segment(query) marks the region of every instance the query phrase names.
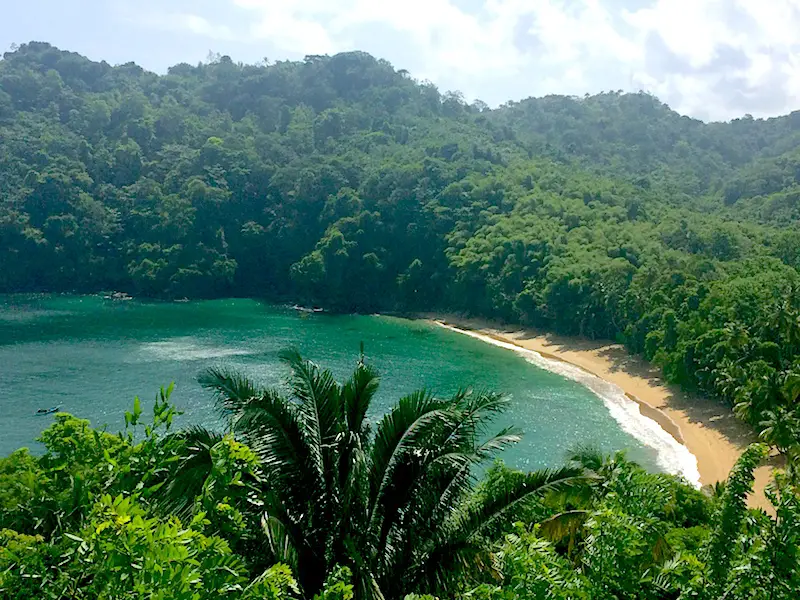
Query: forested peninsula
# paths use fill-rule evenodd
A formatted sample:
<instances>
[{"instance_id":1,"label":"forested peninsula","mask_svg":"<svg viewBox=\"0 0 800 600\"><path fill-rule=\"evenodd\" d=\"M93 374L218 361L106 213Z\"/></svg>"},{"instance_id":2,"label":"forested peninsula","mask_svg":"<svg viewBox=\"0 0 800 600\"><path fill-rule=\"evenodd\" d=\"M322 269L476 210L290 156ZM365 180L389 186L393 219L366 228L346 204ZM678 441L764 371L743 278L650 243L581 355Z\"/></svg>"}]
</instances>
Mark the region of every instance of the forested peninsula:
<instances>
[{"instance_id":1,"label":"forested peninsula","mask_svg":"<svg viewBox=\"0 0 800 600\"><path fill-rule=\"evenodd\" d=\"M236 371L210 367L199 378L220 409L220 430L173 427L179 413L166 386L145 410L137 397L117 435L66 413L55 414L33 453L23 448L0 460L0 595L4 598L362 600L672 599L795 600L800 586L800 115L709 124L680 115L646 93L533 98L489 109L361 52L246 65L218 55L199 65L178 64L159 76L130 63L114 66L33 41L7 52L0 63L0 294L115 290L153 300L242 296L320 305L340 312L454 312L570 336L613 340L661 368L666 380L727 405L765 442L745 449L727 480L701 492L674 475L648 472L620 453L608 456L590 448L574 448L561 468L523 473L492 461L521 434L493 423L508 405L501 393L463 390L445 399L411 389L375 420L369 412L380 381L363 353L343 381L290 349L283 353L288 379L283 387L265 388ZM766 493L772 511L746 508L756 467L777 451L782 463Z\"/></svg>"}]
</instances>

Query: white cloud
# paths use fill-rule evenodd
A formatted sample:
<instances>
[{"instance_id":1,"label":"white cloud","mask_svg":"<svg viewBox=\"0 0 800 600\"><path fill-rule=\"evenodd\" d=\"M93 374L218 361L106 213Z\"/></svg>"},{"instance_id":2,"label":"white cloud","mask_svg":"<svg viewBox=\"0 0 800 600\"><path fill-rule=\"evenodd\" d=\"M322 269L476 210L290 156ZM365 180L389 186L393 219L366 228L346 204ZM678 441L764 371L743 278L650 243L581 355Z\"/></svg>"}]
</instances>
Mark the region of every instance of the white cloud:
<instances>
[{"instance_id":1,"label":"white cloud","mask_svg":"<svg viewBox=\"0 0 800 600\"><path fill-rule=\"evenodd\" d=\"M583 94L615 89L651 91L679 111L704 118L727 119L749 112L758 116L789 112L800 92L800 0L406 0L399 2L372 0L228 0L240 19L216 19L195 8L197 14L175 13L167 22L199 35L219 40L232 39L262 50L266 44L276 59L359 49L378 54L420 78L429 78L444 89L460 89L470 98L480 97L491 104L546 93ZM391 31L391 44L379 36Z\"/></svg>"},{"instance_id":2,"label":"white cloud","mask_svg":"<svg viewBox=\"0 0 800 600\"><path fill-rule=\"evenodd\" d=\"M254 39L269 41L285 52L295 53L300 49L302 53L334 52L351 49L353 36L376 25L388 26L404 36L408 44L413 47L431 77L454 71L466 74L500 69L509 72L523 66L510 38L506 36L503 16L497 13L485 21L458 8L448 0L406 0L402 2L377 2L373 0L341 0L334 2L314 0L285 0L281 2L270 0L233 0L238 7L251 10L258 20L248 31Z\"/></svg>"},{"instance_id":3,"label":"white cloud","mask_svg":"<svg viewBox=\"0 0 800 600\"><path fill-rule=\"evenodd\" d=\"M288 52L297 52L301 48L303 54L321 54L338 52L339 47L332 37L336 34L330 20L337 15L336 10L326 10L326 3L316 0L301 2L294 0L267 1L253 0L233 0L234 5L251 11L255 20L246 32L253 40L267 40L279 48Z\"/></svg>"},{"instance_id":4,"label":"white cloud","mask_svg":"<svg viewBox=\"0 0 800 600\"><path fill-rule=\"evenodd\" d=\"M215 25L211 23L206 19L200 16L192 14L179 14L169 16L171 21L178 27L182 26L197 34L219 39L233 39L234 35L228 26L221 25Z\"/></svg>"},{"instance_id":5,"label":"white cloud","mask_svg":"<svg viewBox=\"0 0 800 600\"><path fill-rule=\"evenodd\" d=\"M704 117L729 118L748 112L759 116L772 115L800 107L792 105L797 96L800 73L797 59L800 49L796 32L800 30L800 0L657 0L651 7L623 13L623 18L634 27L640 43L655 40L650 46L651 55L659 55L671 68L654 69L646 62L637 69L637 78L667 102L679 99L676 106L679 110Z\"/></svg>"},{"instance_id":6,"label":"white cloud","mask_svg":"<svg viewBox=\"0 0 800 600\"><path fill-rule=\"evenodd\" d=\"M637 30L639 39L651 32L657 32L672 52L686 59L694 67L701 66L713 58L718 40L723 39L735 41L733 32L729 31L719 16L720 0L705 1L691 0L658 0L653 6L635 11L623 11L622 17Z\"/></svg>"},{"instance_id":7,"label":"white cloud","mask_svg":"<svg viewBox=\"0 0 800 600\"><path fill-rule=\"evenodd\" d=\"M215 22L205 16L186 11L165 11L160 5L154 6L146 4L147 0L143 0L144 4L134 4L122 2L113 5L117 17L127 21L160 31L187 32L205 38L217 40L232 40L236 38L236 34L232 28L225 24Z\"/></svg>"}]
</instances>

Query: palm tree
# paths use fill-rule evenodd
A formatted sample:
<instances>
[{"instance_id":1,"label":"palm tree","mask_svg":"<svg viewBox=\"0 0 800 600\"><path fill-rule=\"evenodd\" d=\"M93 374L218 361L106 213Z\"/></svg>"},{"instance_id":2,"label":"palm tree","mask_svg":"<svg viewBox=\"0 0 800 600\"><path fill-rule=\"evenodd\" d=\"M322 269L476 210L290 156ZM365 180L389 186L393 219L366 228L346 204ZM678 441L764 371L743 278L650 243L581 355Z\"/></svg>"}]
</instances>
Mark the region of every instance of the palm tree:
<instances>
[{"instance_id":1,"label":"palm tree","mask_svg":"<svg viewBox=\"0 0 800 600\"><path fill-rule=\"evenodd\" d=\"M611 455L607 455L598 448L587 445L579 445L568 452L567 457L568 462L581 466L585 471L596 475L595 485L607 485L618 472L631 468L636 468L640 466L635 462L627 459L625 451L618 451Z\"/></svg>"},{"instance_id":2,"label":"palm tree","mask_svg":"<svg viewBox=\"0 0 800 600\"><path fill-rule=\"evenodd\" d=\"M261 489L262 527L274 560L289 564L309 597L320 589L328 572L338 564L352 568L358 598L398 598L410 592L449 593L464 580L466 571L491 567L491 555L483 538L492 523L534 496L569 487L580 481L582 469L574 467L530 473L480 495L473 495L473 468L520 438L511 427L489 437L486 428L507 405L499 394L461 391L445 401L420 390L404 397L373 428L367 415L378 387L377 373L361 359L347 382L338 384L331 373L304 359L294 350L281 353L291 369L289 392L261 388L234 370L210 369L199 378L202 386L213 391L235 437L249 446L260 458L264 482ZM184 434L185 447L194 449L185 461L189 478L203 471L196 451L211 438L196 429ZM181 489L179 468L171 488ZM197 484L186 484L186 489L197 489Z\"/></svg>"},{"instance_id":3,"label":"palm tree","mask_svg":"<svg viewBox=\"0 0 800 600\"><path fill-rule=\"evenodd\" d=\"M607 455L597 448L589 445L578 445L567 453L567 462L584 472L584 477L580 485L574 485L564 492L551 496L552 506L558 512L540 523L540 531L543 536L554 543L562 543L567 540L567 555L571 556L583 537L583 529L596 505L610 490L616 479L624 476L633 469L638 469L640 465L627 459L624 451L619 451L611 455Z\"/></svg>"},{"instance_id":4,"label":"palm tree","mask_svg":"<svg viewBox=\"0 0 800 600\"><path fill-rule=\"evenodd\" d=\"M762 333L764 337L778 343L786 354L791 354L794 349L800 346L800 316L793 304L792 295L779 299L767 313Z\"/></svg>"},{"instance_id":5,"label":"palm tree","mask_svg":"<svg viewBox=\"0 0 800 600\"><path fill-rule=\"evenodd\" d=\"M774 407L763 411L759 425L762 429L758 436L764 441L777 448L781 454L787 454L791 448L800 444L800 409L797 404L800 399L800 374L788 370L777 377L777 390L776 394L778 401Z\"/></svg>"},{"instance_id":6,"label":"palm tree","mask_svg":"<svg viewBox=\"0 0 800 600\"><path fill-rule=\"evenodd\" d=\"M212 448L224 438L222 434L210 431L200 426L193 426L187 429L166 437L163 444L176 446L179 450L180 460L169 475L165 474L155 480L159 487L159 504L163 512L185 519L193 514L195 499L202 493L203 485L212 470Z\"/></svg>"}]
</instances>

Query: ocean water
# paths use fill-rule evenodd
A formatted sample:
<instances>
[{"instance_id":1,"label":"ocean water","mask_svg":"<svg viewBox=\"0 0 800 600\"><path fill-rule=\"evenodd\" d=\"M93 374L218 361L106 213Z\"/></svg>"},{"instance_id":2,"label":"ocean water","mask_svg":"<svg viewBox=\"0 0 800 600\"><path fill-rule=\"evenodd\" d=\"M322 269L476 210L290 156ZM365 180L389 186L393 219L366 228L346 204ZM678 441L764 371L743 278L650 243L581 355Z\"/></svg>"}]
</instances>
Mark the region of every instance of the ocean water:
<instances>
[{"instance_id":1,"label":"ocean water","mask_svg":"<svg viewBox=\"0 0 800 600\"><path fill-rule=\"evenodd\" d=\"M691 459L681 454L673 439L635 409L635 405L602 380L589 381L532 353L519 352L425 322L378 316L303 314L288 308L242 299L170 303L107 300L94 296L0 296L0 456L23 446L37 449L36 437L52 420L52 416L36 416L36 409L55 406L116 432L123 426L123 415L138 395L147 411L160 386L175 382L174 402L184 413L177 423L220 427L211 396L197 385L197 375L209 366L237 367L264 385L283 386L289 370L278 360L279 351L292 346L342 379L348 375L358 358L360 342L364 343L367 359L381 374L381 386L369 417L376 421L400 396L422 387L444 397L465 386L498 391L510 397L510 408L496 423L498 429L511 423L523 430L523 441L499 456L508 464L525 470L561 465L568 450L579 444L592 444L607 452L627 448L629 457L652 469L682 472L692 479Z\"/></svg>"}]
</instances>

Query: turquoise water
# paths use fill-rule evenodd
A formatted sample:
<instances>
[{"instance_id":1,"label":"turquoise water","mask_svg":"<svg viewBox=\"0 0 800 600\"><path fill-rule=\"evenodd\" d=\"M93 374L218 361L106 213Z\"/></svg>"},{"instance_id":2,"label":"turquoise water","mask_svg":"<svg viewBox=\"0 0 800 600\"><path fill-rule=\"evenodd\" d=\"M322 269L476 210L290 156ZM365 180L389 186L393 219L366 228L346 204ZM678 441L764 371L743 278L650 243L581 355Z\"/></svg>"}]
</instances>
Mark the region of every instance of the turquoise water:
<instances>
[{"instance_id":1,"label":"turquoise water","mask_svg":"<svg viewBox=\"0 0 800 600\"><path fill-rule=\"evenodd\" d=\"M464 386L497 390L510 396L510 409L497 425L514 424L524 431L523 441L501 455L507 463L526 470L561 464L568 449L580 443L595 445L607 451L627 448L631 457L649 467L656 468L656 452L621 429L599 397L584 386L536 366L514 352L423 322L376 316L301 315L294 310L242 299L174 303L111 302L98 297L50 296L0 296L0 456L22 446L36 447L35 438L52 420L52 416L34 416L36 409L60 405L62 409L116 432L123 425L123 415L138 394L146 410L160 386L175 381L174 401L184 413L179 422L219 427L210 396L199 387L195 378L206 366L219 365L238 367L263 384L281 385L288 371L278 359L279 350L293 346L343 379L353 367L363 340L368 360L381 373L381 387L370 416L376 420L400 396L422 386L445 396Z\"/></svg>"}]
</instances>

